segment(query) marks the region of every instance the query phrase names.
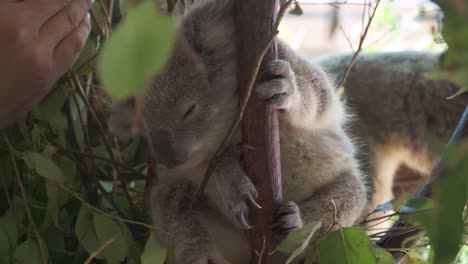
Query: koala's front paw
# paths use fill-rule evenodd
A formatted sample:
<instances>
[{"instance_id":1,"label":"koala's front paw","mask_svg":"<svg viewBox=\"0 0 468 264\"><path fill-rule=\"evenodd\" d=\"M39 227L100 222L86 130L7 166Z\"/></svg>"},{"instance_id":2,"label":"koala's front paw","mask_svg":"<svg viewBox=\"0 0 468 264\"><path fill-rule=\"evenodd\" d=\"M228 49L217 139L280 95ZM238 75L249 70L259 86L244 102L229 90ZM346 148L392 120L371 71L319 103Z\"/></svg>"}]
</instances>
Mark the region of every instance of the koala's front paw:
<instances>
[{"instance_id":1,"label":"koala's front paw","mask_svg":"<svg viewBox=\"0 0 468 264\"><path fill-rule=\"evenodd\" d=\"M227 194L226 201L229 209L231 213L235 218L234 222L242 228L249 229L253 227L248 223L249 215L249 208L248 204L251 203L258 208L262 208L255 201L258 195L258 193L255 187L249 178L245 175L241 175L235 180L230 183L230 189Z\"/></svg>"},{"instance_id":2,"label":"koala's front paw","mask_svg":"<svg viewBox=\"0 0 468 264\"><path fill-rule=\"evenodd\" d=\"M259 99L269 103L273 107L279 109L285 109L289 107L291 103L292 97L296 89L296 84L294 72L293 72L289 63L283 60L274 60L265 66L264 72L261 73L260 81L254 86L255 92Z\"/></svg>"},{"instance_id":3,"label":"koala's front paw","mask_svg":"<svg viewBox=\"0 0 468 264\"><path fill-rule=\"evenodd\" d=\"M229 261L227 261L218 249L213 244L209 243L200 243L186 247L180 245L176 247L175 254L177 264L229 264Z\"/></svg>"},{"instance_id":4,"label":"koala's front paw","mask_svg":"<svg viewBox=\"0 0 468 264\"><path fill-rule=\"evenodd\" d=\"M274 221L272 228L273 235L277 237L285 237L294 231L302 227L303 224L299 208L295 202L290 201L284 204L280 207L276 213Z\"/></svg>"}]
</instances>

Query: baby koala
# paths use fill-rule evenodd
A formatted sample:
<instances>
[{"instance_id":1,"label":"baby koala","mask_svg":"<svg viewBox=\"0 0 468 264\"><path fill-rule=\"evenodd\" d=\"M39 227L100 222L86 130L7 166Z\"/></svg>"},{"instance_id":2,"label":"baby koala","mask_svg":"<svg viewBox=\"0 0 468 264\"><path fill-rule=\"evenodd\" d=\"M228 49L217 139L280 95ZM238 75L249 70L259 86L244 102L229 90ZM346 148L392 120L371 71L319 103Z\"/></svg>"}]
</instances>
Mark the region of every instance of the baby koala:
<instances>
[{"instance_id":1,"label":"baby koala","mask_svg":"<svg viewBox=\"0 0 468 264\"><path fill-rule=\"evenodd\" d=\"M174 249L177 263L248 263L250 259L250 245L248 236L245 231L250 228L248 221L248 206L257 196L256 188L240 165L240 131L233 140L215 170L200 202L194 199L210 160L227 133L239 109L239 97L237 88L237 60L234 21L234 0L200 0L180 9L185 11L179 18L178 29L201 59L206 67L205 71L199 72L183 48L176 44L171 58L164 71L155 77L145 96L144 125L145 135L152 146L157 157L159 182L153 186L150 201L154 225L158 236L169 247ZM351 226L361 219L367 204L368 188L355 157L355 148L345 129L346 115L337 93L323 72L297 55L284 42L278 42L278 59L265 66L266 73L277 78L256 84L253 94L280 111L281 158L284 204L278 210L273 234L284 237L304 223L323 219L322 230L327 230L331 227L335 209L337 221L343 226ZM110 121L112 129L118 132L126 129L131 121L132 103L116 104Z\"/></svg>"}]
</instances>

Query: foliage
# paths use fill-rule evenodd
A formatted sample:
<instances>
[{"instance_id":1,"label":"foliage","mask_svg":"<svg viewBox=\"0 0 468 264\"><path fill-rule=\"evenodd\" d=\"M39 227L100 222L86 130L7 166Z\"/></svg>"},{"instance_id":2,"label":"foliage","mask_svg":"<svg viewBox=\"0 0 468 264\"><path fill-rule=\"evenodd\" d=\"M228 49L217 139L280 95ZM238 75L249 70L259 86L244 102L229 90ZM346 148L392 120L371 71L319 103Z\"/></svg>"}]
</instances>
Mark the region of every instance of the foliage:
<instances>
[{"instance_id":1,"label":"foliage","mask_svg":"<svg viewBox=\"0 0 468 264\"><path fill-rule=\"evenodd\" d=\"M174 41L174 27L168 18L157 14L151 4L142 4L128 11L127 19L110 35L119 10L127 10L118 4L127 1L106 1L98 0L93 8L93 31L84 51L76 64L56 85L50 95L23 120L0 133L0 252L0 263L162 263L171 256L154 235L144 205L144 190L152 175L145 142L139 139L127 144L122 144L109 135L106 126L106 103L102 87L113 97L122 98L139 94L154 73L161 69L168 57ZM455 153L448 151L447 157L452 170L434 200L410 200L401 207L396 215L409 223L423 225L429 235L414 249L408 251L410 256L405 263L448 263L467 254L466 248L457 256L460 246L467 237L467 213L465 208L467 198L466 153ZM290 254L288 263L305 256L307 263L393 263L390 252L373 245L371 240L360 227L340 228L327 234L316 234L321 222L308 224L292 234L276 249ZM457 1L449 1L442 6L447 10L444 35L451 46L445 60L446 71L454 73L447 76L459 81L455 74L462 72L467 77L467 29L466 18L449 4ZM96 57L103 52L99 60L101 79L96 76ZM293 14L302 15L302 9L296 4L292 10ZM388 209L390 204L386 203L381 209Z\"/></svg>"}]
</instances>

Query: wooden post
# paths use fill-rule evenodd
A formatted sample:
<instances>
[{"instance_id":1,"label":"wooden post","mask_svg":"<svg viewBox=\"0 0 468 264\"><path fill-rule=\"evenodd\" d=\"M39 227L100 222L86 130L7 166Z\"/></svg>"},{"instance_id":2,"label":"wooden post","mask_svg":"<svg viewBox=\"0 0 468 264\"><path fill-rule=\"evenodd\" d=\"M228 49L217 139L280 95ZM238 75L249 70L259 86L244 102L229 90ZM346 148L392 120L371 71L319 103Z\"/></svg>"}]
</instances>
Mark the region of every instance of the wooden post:
<instances>
[{"instance_id":1,"label":"wooden post","mask_svg":"<svg viewBox=\"0 0 468 264\"><path fill-rule=\"evenodd\" d=\"M279 127L277 110L273 109L264 103L257 100L253 91L243 117L242 126L243 141L248 147L243 159L247 174L251 177L259 193L257 202L262 206L262 210L251 208L250 213L250 221L253 226L251 233L253 254L252 263L284 263L282 257L277 254L270 255L278 243L271 237L271 226L274 214L282 202L281 171L279 144ZM256 61L259 57L266 44L275 32L272 32L278 9L278 0L235 0L235 7L236 31L238 43L238 76L241 99L243 97ZM275 42L273 43L269 51L265 54L262 65L277 58ZM262 73L262 67L259 72Z\"/></svg>"}]
</instances>

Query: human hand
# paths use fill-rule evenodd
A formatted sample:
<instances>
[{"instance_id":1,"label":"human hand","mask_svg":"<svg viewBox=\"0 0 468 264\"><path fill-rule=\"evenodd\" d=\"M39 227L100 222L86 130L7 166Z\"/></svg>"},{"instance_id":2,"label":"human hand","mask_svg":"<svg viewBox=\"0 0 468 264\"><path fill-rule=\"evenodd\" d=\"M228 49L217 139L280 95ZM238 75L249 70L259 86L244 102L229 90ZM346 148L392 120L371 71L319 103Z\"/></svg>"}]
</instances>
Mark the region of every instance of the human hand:
<instances>
[{"instance_id":1,"label":"human hand","mask_svg":"<svg viewBox=\"0 0 468 264\"><path fill-rule=\"evenodd\" d=\"M88 12L94 0L29 0L17 1L9 0L0 2L0 126L1 130L26 113L46 95L54 82L69 69L78 57L85 44L90 32L90 24Z\"/></svg>"}]
</instances>

